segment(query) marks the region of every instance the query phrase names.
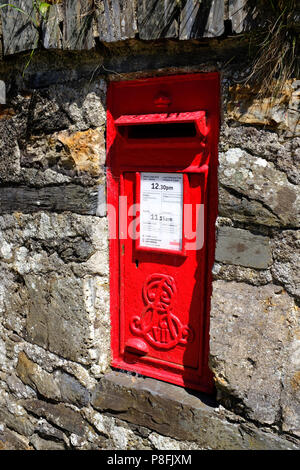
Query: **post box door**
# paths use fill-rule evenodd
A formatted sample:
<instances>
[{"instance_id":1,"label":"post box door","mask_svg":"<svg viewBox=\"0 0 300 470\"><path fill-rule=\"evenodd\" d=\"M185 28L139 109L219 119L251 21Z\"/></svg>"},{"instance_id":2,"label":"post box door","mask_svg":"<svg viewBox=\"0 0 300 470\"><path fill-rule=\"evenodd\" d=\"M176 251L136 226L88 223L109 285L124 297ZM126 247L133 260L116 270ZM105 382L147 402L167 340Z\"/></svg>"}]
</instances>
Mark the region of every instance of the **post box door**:
<instances>
[{"instance_id":1,"label":"post box door","mask_svg":"<svg viewBox=\"0 0 300 470\"><path fill-rule=\"evenodd\" d=\"M213 388L212 374L208 367L209 311L215 238L215 223L217 212L217 160L219 117L219 76L216 72L149 78L133 81L111 82L108 92L107 132L107 192L110 239L110 270L112 367L134 372L198 390L211 392ZM192 232L202 232L203 245L193 247ZM135 213L135 204L140 204L139 212Z\"/></svg>"},{"instance_id":2,"label":"post box door","mask_svg":"<svg viewBox=\"0 0 300 470\"><path fill-rule=\"evenodd\" d=\"M164 379L176 375L177 381L183 385L198 381L201 374L203 350L203 327L205 255L205 245L199 250L189 248L194 245L193 235L204 229L205 215L199 216L200 207L204 202L205 174L160 173L156 172L124 172L121 181L122 193L126 198L127 224L120 223L127 232L120 241L121 276L120 337L121 354L128 365L134 365L136 370L149 375L155 366L156 374L163 374ZM188 207L188 216L184 217L187 213L183 207ZM137 211L134 205L138 203L139 207ZM145 225L148 230L142 234ZM144 243L140 239L144 235Z\"/></svg>"}]
</instances>

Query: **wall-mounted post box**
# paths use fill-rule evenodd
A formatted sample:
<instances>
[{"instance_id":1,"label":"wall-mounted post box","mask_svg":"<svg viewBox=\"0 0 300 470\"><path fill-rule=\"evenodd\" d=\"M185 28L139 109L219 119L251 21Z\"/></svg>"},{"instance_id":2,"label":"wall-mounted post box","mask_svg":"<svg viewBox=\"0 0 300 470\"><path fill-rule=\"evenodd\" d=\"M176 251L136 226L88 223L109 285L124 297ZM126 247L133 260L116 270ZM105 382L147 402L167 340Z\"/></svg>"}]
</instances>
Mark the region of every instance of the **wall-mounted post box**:
<instances>
[{"instance_id":1,"label":"wall-mounted post box","mask_svg":"<svg viewBox=\"0 0 300 470\"><path fill-rule=\"evenodd\" d=\"M208 392L212 391L212 379L208 364L209 328L209 306L211 291L211 271L214 258L215 232L214 228L217 210L217 145L219 125L219 78L217 73L208 73L165 77L111 83L108 92L107 152L107 188L110 247L111 321L112 366L188 387Z\"/></svg>"}]
</instances>

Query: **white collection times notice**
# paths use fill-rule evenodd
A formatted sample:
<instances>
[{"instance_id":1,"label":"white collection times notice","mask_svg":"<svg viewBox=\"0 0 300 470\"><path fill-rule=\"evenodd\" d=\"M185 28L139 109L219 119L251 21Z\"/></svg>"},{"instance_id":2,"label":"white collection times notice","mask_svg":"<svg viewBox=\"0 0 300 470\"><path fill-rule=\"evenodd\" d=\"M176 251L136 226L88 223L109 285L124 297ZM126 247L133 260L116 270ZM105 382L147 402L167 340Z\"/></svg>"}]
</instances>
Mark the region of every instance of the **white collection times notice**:
<instances>
[{"instance_id":1,"label":"white collection times notice","mask_svg":"<svg viewBox=\"0 0 300 470\"><path fill-rule=\"evenodd\" d=\"M174 173L159 173L141 172L140 197L140 247L146 247L177 251L182 250L182 225L183 203L183 181L182 174Z\"/></svg>"}]
</instances>

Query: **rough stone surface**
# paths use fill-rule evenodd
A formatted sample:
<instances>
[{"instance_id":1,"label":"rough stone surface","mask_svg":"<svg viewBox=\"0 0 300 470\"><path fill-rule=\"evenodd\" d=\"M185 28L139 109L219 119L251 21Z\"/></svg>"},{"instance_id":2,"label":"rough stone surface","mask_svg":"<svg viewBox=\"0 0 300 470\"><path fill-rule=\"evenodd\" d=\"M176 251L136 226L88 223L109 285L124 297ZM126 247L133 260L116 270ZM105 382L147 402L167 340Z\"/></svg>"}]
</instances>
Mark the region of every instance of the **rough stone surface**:
<instances>
[{"instance_id":1,"label":"rough stone surface","mask_svg":"<svg viewBox=\"0 0 300 470\"><path fill-rule=\"evenodd\" d=\"M236 85L230 88L231 97L228 106L228 119L233 119L238 122L246 124L253 124L261 126L266 126L278 130L283 130L288 132L289 137L299 136L299 100L300 98L299 83L293 79L286 82L285 86L279 96L271 96L261 97L257 96L257 90L253 89L250 85L246 86Z\"/></svg>"},{"instance_id":2,"label":"rough stone surface","mask_svg":"<svg viewBox=\"0 0 300 470\"><path fill-rule=\"evenodd\" d=\"M34 426L28 416L26 412L21 415L17 415L17 416L2 404L1 403L0 417L1 423L5 423L10 429L16 432L20 435L27 437L31 435L34 430Z\"/></svg>"},{"instance_id":3,"label":"rough stone surface","mask_svg":"<svg viewBox=\"0 0 300 470\"><path fill-rule=\"evenodd\" d=\"M26 354L22 352L19 356L18 364L17 365L16 370L21 380L26 384L37 390L39 394L46 398L51 399L58 401L61 397L59 388L55 382L52 375L42 370L42 368L31 361L27 358Z\"/></svg>"},{"instance_id":4,"label":"rough stone surface","mask_svg":"<svg viewBox=\"0 0 300 470\"><path fill-rule=\"evenodd\" d=\"M30 301L26 327L28 338L35 343L68 359L86 364L102 356L101 365L107 368L108 362L108 354L106 342L97 343L100 335L99 326L107 331L108 323L106 318L102 317L99 307L102 302L102 288L103 282L102 278L92 277L81 279L69 276L59 276L55 274L41 278L27 274L26 283L29 293ZM65 299L69 299L67 305ZM93 330L90 325L94 325Z\"/></svg>"},{"instance_id":5,"label":"rough stone surface","mask_svg":"<svg viewBox=\"0 0 300 470\"><path fill-rule=\"evenodd\" d=\"M300 272L299 268L300 264L300 236L299 231L282 231L274 240L273 255L274 259L274 263L272 267L272 273L274 277L278 282L282 283L287 291L288 292L299 300L300 298Z\"/></svg>"},{"instance_id":6,"label":"rough stone surface","mask_svg":"<svg viewBox=\"0 0 300 470\"><path fill-rule=\"evenodd\" d=\"M57 442L44 439L37 435L33 435L30 440L31 443L36 450L48 451L51 450L65 450L66 446L62 443Z\"/></svg>"},{"instance_id":7,"label":"rough stone surface","mask_svg":"<svg viewBox=\"0 0 300 470\"><path fill-rule=\"evenodd\" d=\"M238 148L231 148L224 153L220 153L219 158L220 162L219 173L219 179L221 186L225 188L241 198L245 198L259 203L259 207L263 207L271 213L271 225L274 225L274 215L282 226L287 226L298 227L300 218L299 187L289 182L285 173L276 169L274 164L260 157L255 157L244 151ZM226 198L224 197L226 206L230 205L233 210L231 215L234 219L234 212L243 212L244 210L242 201L235 204L226 203ZM264 217L261 221L258 218L258 222L268 224L268 218ZM223 216L227 214L222 213L222 204L220 210ZM252 211L253 215L257 211Z\"/></svg>"},{"instance_id":8,"label":"rough stone surface","mask_svg":"<svg viewBox=\"0 0 300 470\"><path fill-rule=\"evenodd\" d=\"M220 139L220 151L225 152L231 148L239 148L256 157L260 157L274 164L277 169L285 172L290 182L296 184L300 184L300 138L296 137L285 139L279 134L266 129L258 129L252 125L244 126L240 125L232 127L225 122L221 128Z\"/></svg>"},{"instance_id":9,"label":"rough stone surface","mask_svg":"<svg viewBox=\"0 0 300 470\"><path fill-rule=\"evenodd\" d=\"M46 418L48 422L49 422L63 430L73 433L79 436L83 436L85 434L86 428L85 430L86 425L84 421L81 417L80 413L62 404L57 404L57 405L45 402L38 400L26 400L23 405L26 410L34 415L38 417Z\"/></svg>"},{"instance_id":10,"label":"rough stone surface","mask_svg":"<svg viewBox=\"0 0 300 470\"><path fill-rule=\"evenodd\" d=\"M59 429L49 424L45 419L41 418L38 421L36 426L36 430L39 436L44 439L49 440L51 439L57 441L61 441L61 443L68 443L67 438L65 434Z\"/></svg>"},{"instance_id":11,"label":"rough stone surface","mask_svg":"<svg viewBox=\"0 0 300 470\"><path fill-rule=\"evenodd\" d=\"M29 125L32 134L40 134L44 132L47 134L68 128L72 130L82 131L99 127L105 123L105 100L106 84L102 79L95 81L82 81L70 83L69 85L53 85L47 89L36 91L32 97L33 111Z\"/></svg>"},{"instance_id":12,"label":"rough stone surface","mask_svg":"<svg viewBox=\"0 0 300 470\"><path fill-rule=\"evenodd\" d=\"M16 137L16 131L13 124L5 121L1 122L0 120L0 129L2 137L0 144L0 152L1 156L0 165L0 178L3 179L9 178L12 174L14 176L20 174L20 151Z\"/></svg>"},{"instance_id":13,"label":"rough stone surface","mask_svg":"<svg viewBox=\"0 0 300 470\"><path fill-rule=\"evenodd\" d=\"M245 282L252 285L264 285L272 282L272 276L270 270L265 270L261 269L257 270L236 265L231 265L215 262L213 269L213 273L214 279L219 280Z\"/></svg>"},{"instance_id":14,"label":"rough stone surface","mask_svg":"<svg viewBox=\"0 0 300 470\"><path fill-rule=\"evenodd\" d=\"M222 403L231 402L231 406L237 411L260 423L272 425L280 423L282 412L282 402L291 403L296 406L291 390L285 390L282 385L292 374L296 377L299 369L299 342L298 338L299 324L298 308L292 299L283 290L271 284L259 287L252 286L242 283L215 281L213 287L210 341L211 350L210 363L214 373L216 386L219 391ZM298 433L298 425L293 428L290 421L289 431Z\"/></svg>"},{"instance_id":15,"label":"rough stone surface","mask_svg":"<svg viewBox=\"0 0 300 470\"><path fill-rule=\"evenodd\" d=\"M28 450L32 450L32 446L29 445L29 441L23 437L14 432L7 429L0 431L0 450L22 450L20 451Z\"/></svg>"}]
</instances>

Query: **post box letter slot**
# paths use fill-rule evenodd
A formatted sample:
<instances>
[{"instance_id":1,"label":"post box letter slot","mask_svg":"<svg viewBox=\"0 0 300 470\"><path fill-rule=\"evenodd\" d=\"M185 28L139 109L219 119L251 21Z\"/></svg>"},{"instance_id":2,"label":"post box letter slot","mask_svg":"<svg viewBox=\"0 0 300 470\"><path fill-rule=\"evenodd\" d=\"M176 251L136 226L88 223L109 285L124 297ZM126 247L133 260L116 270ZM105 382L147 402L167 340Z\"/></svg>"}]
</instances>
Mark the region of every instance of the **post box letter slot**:
<instances>
[{"instance_id":1,"label":"post box letter slot","mask_svg":"<svg viewBox=\"0 0 300 470\"><path fill-rule=\"evenodd\" d=\"M118 118L115 122L120 135L128 139L170 139L174 138L178 139L182 138L189 139L206 135L205 116L205 112L201 111L200 112L180 113L162 114L136 115L125 115Z\"/></svg>"},{"instance_id":2,"label":"post box letter slot","mask_svg":"<svg viewBox=\"0 0 300 470\"><path fill-rule=\"evenodd\" d=\"M194 123L183 123L161 124L149 124L129 126L127 128L124 126L123 131L126 136L130 139L148 139L171 138L192 137L196 137L196 128Z\"/></svg>"}]
</instances>

